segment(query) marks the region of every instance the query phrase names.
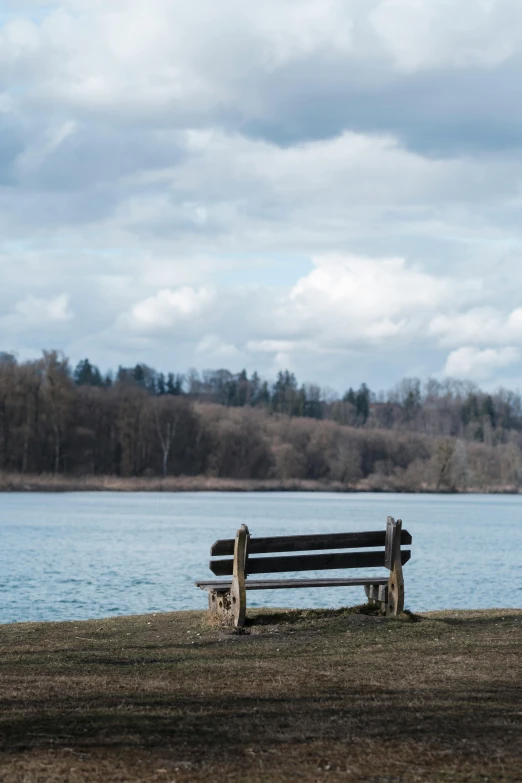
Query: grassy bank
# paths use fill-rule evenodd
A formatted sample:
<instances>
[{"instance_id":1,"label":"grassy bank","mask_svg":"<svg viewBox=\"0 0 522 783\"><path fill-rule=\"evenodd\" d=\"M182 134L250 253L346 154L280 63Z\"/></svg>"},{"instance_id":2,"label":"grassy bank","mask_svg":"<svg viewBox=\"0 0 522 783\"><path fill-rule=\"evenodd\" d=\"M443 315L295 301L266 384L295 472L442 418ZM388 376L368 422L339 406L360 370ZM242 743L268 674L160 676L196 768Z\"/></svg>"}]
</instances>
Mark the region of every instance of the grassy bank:
<instances>
[{"instance_id":1,"label":"grassy bank","mask_svg":"<svg viewBox=\"0 0 522 783\"><path fill-rule=\"evenodd\" d=\"M256 491L347 491L339 481L331 483L305 480L279 480L229 479L203 476L155 477L82 476L76 477L50 474L34 475L27 475L8 473L0 473L0 491L43 491L55 492L88 491L141 492L148 491L155 492L222 491L247 492Z\"/></svg>"},{"instance_id":2,"label":"grassy bank","mask_svg":"<svg viewBox=\"0 0 522 783\"><path fill-rule=\"evenodd\" d=\"M242 634L210 625L204 612L185 612L73 623L0 625L1 664L0 777L3 783L69 781L178 781L370 781L388 783L416 781L520 781L522 777L522 610L430 613L417 622L407 615L394 620L351 611L250 611L250 623Z\"/></svg>"},{"instance_id":3,"label":"grassy bank","mask_svg":"<svg viewBox=\"0 0 522 783\"><path fill-rule=\"evenodd\" d=\"M48 474L34 475L0 472L0 492L71 492L94 491L131 492L194 492L198 491L239 492L272 492L276 491L289 492L387 492L448 493L448 489L442 488L427 483L413 490L404 486L402 482L391 477L374 477L349 484L333 481L320 481L301 479L234 479L204 476L152 477L84 476L66 476L59 474ZM499 485L486 488L482 486L471 486L457 490L459 494L521 494L518 487L510 485Z\"/></svg>"}]
</instances>

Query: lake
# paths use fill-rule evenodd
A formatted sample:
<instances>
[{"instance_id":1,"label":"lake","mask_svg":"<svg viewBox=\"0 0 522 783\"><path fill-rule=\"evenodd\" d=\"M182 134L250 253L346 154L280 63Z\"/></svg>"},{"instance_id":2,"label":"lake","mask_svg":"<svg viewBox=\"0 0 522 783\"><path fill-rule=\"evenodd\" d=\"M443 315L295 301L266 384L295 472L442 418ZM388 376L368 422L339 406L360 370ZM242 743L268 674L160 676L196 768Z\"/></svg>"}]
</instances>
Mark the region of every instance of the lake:
<instances>
[{"instance_id":1,"label":"lake","mask_svg":"<svg viewBox=\"0 0 522 783\"><path fill-rule=\"evenodd\" d=\"M84 619L116 615L207 608L207 594L193 586L194 579L212 577L207 565L210 545L218 538L231 538L242 522L248 524L252 536L384 529L387 514L403 519L403 526L413 535L412 558L404 567L406 607L414 611L461 608L522 607L522 496L285 493L126 493L54 493L0 494L0 622ZM365 602L363 587L249 592L248 606L337 607ZM330 570L320 575L344 575Z\"/></svg>"}]
</instances>

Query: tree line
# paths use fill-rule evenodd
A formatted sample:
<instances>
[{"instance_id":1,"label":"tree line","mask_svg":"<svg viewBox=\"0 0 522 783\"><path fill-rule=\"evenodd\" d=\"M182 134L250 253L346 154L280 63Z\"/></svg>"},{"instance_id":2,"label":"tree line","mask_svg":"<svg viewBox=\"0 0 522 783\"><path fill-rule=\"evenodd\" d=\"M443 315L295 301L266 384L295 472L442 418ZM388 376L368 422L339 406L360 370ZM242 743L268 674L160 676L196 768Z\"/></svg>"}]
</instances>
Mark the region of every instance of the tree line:
<instances>
[{"instance_id":1,"label":"tree line","mask_svg":"<svg viewBox=\"0 0 522 783\"><path fill-rule=\"evenodd\" d=\"M186 373L160 373L145 364L138 364L131 368L119 367L116 373L103 374L87 359L83 359L70 374L75 385L102 388L133 384L151 396L181 396L199 402L213 403L229 407L252 407L289 416L331 420L351 426L418 431L431 435L443 434L481 442L502 439L510 431L522 432L522 404L520 394L502 389L493 394L487 393L471 382L448 379L442 382L431 378L423 384L419 379L405 379L387 392L374 392L364 382L357 388L349 387L341 396L331 389L314 384L299 384L294 373L281 370L272 384L255 372L249 377L246 370L234 374L226 369L198 371L193 368Z\"/></svg>"},{"instance_id":2,"label":"tree line","mask_svg":"<svg viewBox=\"0 0 522 783\"><path fill-rule=\"evenodd\" d=\"M492 395L467 382L407 379L389 391L376 393L364 384L340 394L313 384L299 384L294 374L284 370L272 383L254 373L213 370L161 374L144 364L104 374L86 358L73 367L62 353L46 350L39 360L20 362L9 353L0 354L0 470L7 472L136 476L171 475L206 475L241 478L299 478L341 482L352 487L366 483L373 488L438 489L518 487L521 478L522 406L519 394L502 389Z\"/></svg>"}]
</instances>

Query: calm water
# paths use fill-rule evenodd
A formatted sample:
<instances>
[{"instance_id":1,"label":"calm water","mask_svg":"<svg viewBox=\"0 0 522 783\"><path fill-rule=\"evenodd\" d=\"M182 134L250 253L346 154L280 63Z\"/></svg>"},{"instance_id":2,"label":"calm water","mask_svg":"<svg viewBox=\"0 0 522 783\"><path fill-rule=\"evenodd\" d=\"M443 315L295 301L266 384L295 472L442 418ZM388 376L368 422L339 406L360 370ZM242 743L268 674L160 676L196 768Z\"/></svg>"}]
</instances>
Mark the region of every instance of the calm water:
<instances>
[{"instance_id":1,"label":"calm water","mask_svg":"<svg viewBox=\"0 0 522 783\"><path fill-rule=\"evenodd\" d=\"M206 608L207 595L193 586L195 578L211 578L207 565L210 544L218 538L231 538L242 521L248 524L253 535L276 535L296 533L383 529L388 514L401 518L413 537L412 560L405 566L406 606L415 611L456 608L522 607L522 497L510 496L339 495L294 493L246 494L211 493L166 494L73 493L69 494L0 494L0 622L39 620L80 619L147 612ZM347 588L249 592L248 605L310 607L351 605L364 601L363 588ZM320 575L343 575L332 571Z\"/></svg>"}]
</instances>

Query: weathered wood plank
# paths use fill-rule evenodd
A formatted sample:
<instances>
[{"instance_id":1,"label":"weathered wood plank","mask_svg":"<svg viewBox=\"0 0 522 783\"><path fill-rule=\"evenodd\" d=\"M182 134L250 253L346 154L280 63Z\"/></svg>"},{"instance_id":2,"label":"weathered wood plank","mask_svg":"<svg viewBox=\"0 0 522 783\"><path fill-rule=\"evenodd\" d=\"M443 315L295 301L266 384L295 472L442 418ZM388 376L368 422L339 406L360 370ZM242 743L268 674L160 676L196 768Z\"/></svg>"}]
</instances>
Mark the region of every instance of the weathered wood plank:
<instances>
[{"instance_id":1,"label":"weathered wood plank","mask_svg":"<svg viewBox=\"0 0 522 783\"><path fill-rule=\"evenodd\" d=\"M392 517L388 517L387 524L387 542L385 560L392 563L387 566L391 571L388 583L388 594L386 608L386 615L396 616L403 612L404 606L404 582L402 570L402 566L403 562L401 556L400 543L400 537L402 525L402 520L395 521Z\"/></svg>"},{"instance_id":2,"label":"weathered wood plank","mask_svg":"<svg viewBox=\"0 0 522 783\"><path fill-rule=\"evenodd\" d=\"M394 556L396 545L397 528L395 520L391 517L387 517L387 524L385 534L385 557L384 564L387 569L391 570L393 566Z\"/></svg>"},{"instance_id":3,"label":"weathered wood plank","mask_svg":"<svg viewBox=\"0 0 522 783\"><path fill-rule=\"evenodd\" d=\"M369 600L381 604L385 604L387 600L387 582L382 582L378 580L374 580L371 584L365 584L365 592Z\"/></svg>"},{"instance_id":4,"label":"weathered wood plank","mask_svg":"<svg viewBox=\"0 0 522 783\"><path fill-rule=\"evenodd\" d=\"M209 611L213 614L220 617L223 621L227 621L230 617L231 611L230 589L215 591L217 590L209 589L208 593ZM228 588L230 588L231 583L229 583Z\"/></svg>"},{"instance_id":5,"label":"weathered wood plank","mask_svg":"<svg viewBox=\"0 0 522 783\"><path fill-rule=\"evenodd\" d=\"M230 590L231 585L231 581L225 580L214 581L210 580L199 580L194 583L196 587L206 590L212 590L216 592L225 592Z\"/></svg>"},{"instance_id":6,"label":"weathered wood plank","mask_svg":"<svg viewBox=\"0 0 522 783\"><path fill-rule=\"evenodd\" d=\"M312 579L283 579L273 580L269 579L261 580L246 580L245 585L246 590L276 589L307 588L343 586L364 586L369 585L386 586L388 582L388 577L363 577L359 578L334 578ZM199 581L194 584L201 589L218 592L227 592L231 586L231 581L210 581Z\"/></svg>"},{"instance_id":7,"label":"weathered wood plank","mask_svg":"<svg viewBox=\"0 0 522 783\"><path fill-rule=\"evenodd\" d=\"M248 550L250 555L255 554L266 554L282 552L292 552L331 549L341 549L379 547L384 547L386 540L386 531L376 531L356 532L332 534L311 534L288 536L250 538ZM211 556L224 556L233 555L235 539L217 540L212 546L210 552ZM401 536L401 545L408 545L412 544L412 536L404 529Z\"/></svg>"},{"instance_id":8,"label":"weathered wood plank","mask_svg":"<svg viewBox=\"0 0 522 783\"><path fill-rule=\"evenodd\" d=\"M342 553L334 553L307 555L288 555L269 557L248 558L247 567L247 575L266 573L272 573L350 568L384 567L385 554L382 550L374 552ZM209 561L209 568L217 576L230 576L233 571L233 559L223 559ZM401 554L402 563L406 563L411 558L411 551L402 549Z\"/></svg>"},{"instance_id":9,"label":"weathered wood plank","mask_svg":"<svg viewBox=\"0 0 522 783\"><path fill-rule=\"evenodd\" d=\"M246 614L246 603L245 582L246 574L245 569L247 557L247 549L249 538L249 531L247 526L243 524L237 532L236 536L233 563L233 575L230 593L231 607L231 611L235 627L243 627Z\"/></svg>"}]
</instances>

